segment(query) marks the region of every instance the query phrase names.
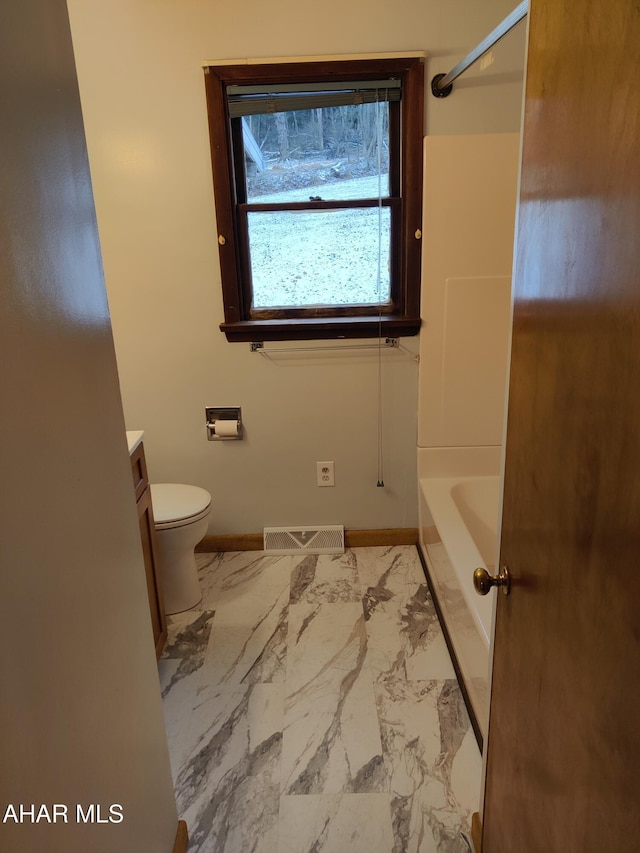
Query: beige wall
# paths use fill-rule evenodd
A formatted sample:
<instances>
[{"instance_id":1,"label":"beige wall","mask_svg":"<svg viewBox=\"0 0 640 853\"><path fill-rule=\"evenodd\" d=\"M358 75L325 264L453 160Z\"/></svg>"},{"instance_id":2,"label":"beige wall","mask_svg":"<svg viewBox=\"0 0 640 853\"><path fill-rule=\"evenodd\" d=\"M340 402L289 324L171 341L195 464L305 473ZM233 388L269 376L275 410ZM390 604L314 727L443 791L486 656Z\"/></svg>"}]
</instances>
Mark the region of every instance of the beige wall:
<instances>
[{"instance_id":1,"label":"beige wall","mask_svg":"<svg viewBox=\"0 0 640 853\"><path fill-rule=\"evenodd\" d=\"M0 850L24 853L114 853L169 853L173 848L177 822L130 466L97 233L67 15L64 0L11 0L0 5L0 32L12 34L3 43L0 65L0 279L2 294L0 305L0 516L0 601L2 697L0 703L0 810L58 805L67 807L67 822L46 820L0 823ZM109 820L111 804L123 806L121 823L76 823L76 806L100 805L102 820Z\"/></svg>"},{"instance_id":2,"label":"beige wall","mask_svg":"<svg viewBox=\"0 0 640 853\"><path fill-rule=\"evenodd\" d=\"M327 2L316 8L286 0L237 4L198 0L109 0L69 0L69 5L127 427L144 430L151 477L157 481L186 481L205 487L215 496L210 533L259 532L266 525L343 522L349 528L405 527L418 524L415 473L417 366L412 359L393 352L383 358L384 489L377 489L377 360L372 354L268 360L249 352L248 344L229 344L218 329L222 308L201 61L229 58L425 50L432 55L425 78L449 68L511 10L513 0L424 0ZM483 72L474 71L446 101L427 96L428 133L479 133L519 129L525 32L516 32L495 49L495 62ZM205 405L242 405L247 435L243 442L206 442L204 423ZM317 489L315 461L335 460L336 488ZM416 351L418 339L403 339Z\"/></svg>"}]
</instances>

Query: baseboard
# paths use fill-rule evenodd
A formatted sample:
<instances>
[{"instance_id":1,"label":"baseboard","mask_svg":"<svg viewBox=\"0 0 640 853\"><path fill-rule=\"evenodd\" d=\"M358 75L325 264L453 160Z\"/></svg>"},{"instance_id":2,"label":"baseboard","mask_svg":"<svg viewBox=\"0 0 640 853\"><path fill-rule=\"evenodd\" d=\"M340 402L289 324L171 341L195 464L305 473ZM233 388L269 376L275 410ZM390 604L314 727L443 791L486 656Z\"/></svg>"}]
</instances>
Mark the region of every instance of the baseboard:
<instances>
[{"instance_id":1,"label":"baseboard","mask_svg":"<svg viewBox=\"0 0 640 853\"><path fill-rule=\"evenodd\" d=\"M382 546L405 545L417 545L418 541L418 528L391 528L389 529L359 530L345 530L345 543L347 547L365 547Z\"/></svg>"},{"instance_id":2,"label":"baseboard","mask_svg":"<svg viewBox=\"0 0 640 853\"><path fill-rule=\"evenodd\" d=\"M482 853L482 824L480 816L478 812L472 814L471 829L471 835L475 850L475 853Z\"/></svg>"},{"instance_id":3,"label":"baseboard","mask_svg":"<svg viewBox=\"0 0 640 853\"><path fill-rule=\"evenodd\" d=\"M187 823L183 820L179 820L178 826L173 849L173 853L187 853L189 837L188 836Z\"/></svg>"},{"instance_id":4,"label":"baseboard","mask_svg":"<svg viewBox=\"0 0 640 853\"><path fill-rule=\"evenodd\" d=\"M196 548L196 552L204 552L249 551L256 551L263 550L264 540L263 533L256 533L254 534L207 535L203 538Z\"/></svg>"},{"instance_id":5,"label":"baseboard","mask_svg":"<svg viewBox=\"0 0 640 853\"><path fill-rule=\"evenodd\" d=\"M418 545L418 528L392 528L390 529L358 530L345 530L345 547L363 547L405 545ZM195 550L205 553L231 551L258 551L263 550L263 533L254 533L252 534L238 534L205 536Z\"/></svg>"}]
</instances>

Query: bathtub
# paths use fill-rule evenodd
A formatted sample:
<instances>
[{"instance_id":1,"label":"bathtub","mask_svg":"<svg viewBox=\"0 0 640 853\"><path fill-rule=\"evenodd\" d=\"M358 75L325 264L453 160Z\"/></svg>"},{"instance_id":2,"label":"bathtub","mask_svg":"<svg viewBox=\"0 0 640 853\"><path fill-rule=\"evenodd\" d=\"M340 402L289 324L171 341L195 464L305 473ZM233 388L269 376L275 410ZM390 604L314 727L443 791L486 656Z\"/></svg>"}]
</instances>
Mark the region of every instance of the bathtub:
<instances>
[{"instance_id":1,"label":"bathtub","mask_svg":"<svg viewBox=\"0 0 640 853\"><path fill-rule=\"evenodd\" d=\"M495 593L480 597L473 588L473 571L480 566L494 572L498 551L498 526L500 499L500 480L499 471L501 451L499 447L480 448L419 448L418 455L420 513L420 546L436 601L462 679L477 735L481 741L484 737L488 715L488 697L489 661Z\"/></svg>"}]
</instances>

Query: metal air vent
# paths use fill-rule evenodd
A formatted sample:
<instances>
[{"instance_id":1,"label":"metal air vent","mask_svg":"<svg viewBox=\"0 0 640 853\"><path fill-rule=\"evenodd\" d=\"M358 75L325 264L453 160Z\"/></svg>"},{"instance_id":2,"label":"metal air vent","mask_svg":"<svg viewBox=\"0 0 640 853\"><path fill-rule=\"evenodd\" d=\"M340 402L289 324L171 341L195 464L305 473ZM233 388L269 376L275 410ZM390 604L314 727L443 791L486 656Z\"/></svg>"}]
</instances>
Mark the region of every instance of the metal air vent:
<instances>
[{"instance_id":1,"label":"metal air vent","mask_svg":"<svg viewBox=\"0 0 640 853\"><path fill-rule=\"evenodd\" d=\"M339 554L344 553L344 527L340 525L317 525L305 527L282 527L264 528L264 549L265 553L282 555L306 553L313 554Z\"/></svg>"}]
</instances>

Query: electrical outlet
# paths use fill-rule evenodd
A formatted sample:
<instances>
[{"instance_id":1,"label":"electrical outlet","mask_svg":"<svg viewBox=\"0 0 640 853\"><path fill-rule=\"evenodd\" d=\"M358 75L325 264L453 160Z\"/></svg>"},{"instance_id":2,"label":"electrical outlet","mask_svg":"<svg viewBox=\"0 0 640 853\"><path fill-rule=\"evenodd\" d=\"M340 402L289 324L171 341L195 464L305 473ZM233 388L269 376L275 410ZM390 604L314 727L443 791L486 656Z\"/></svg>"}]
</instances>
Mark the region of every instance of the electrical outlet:
<instances>
[{"instance_id":1,"label":"electrical outlet","mask_svg":"<svg viewBox=\"0 0 640 853\"><path fill-rule=\"evenodd\" d=\"M317 485L320 487L335 486L334 471L334 461L325 461L323 462L317 462Z\"/></svg>"}]
</instances>

